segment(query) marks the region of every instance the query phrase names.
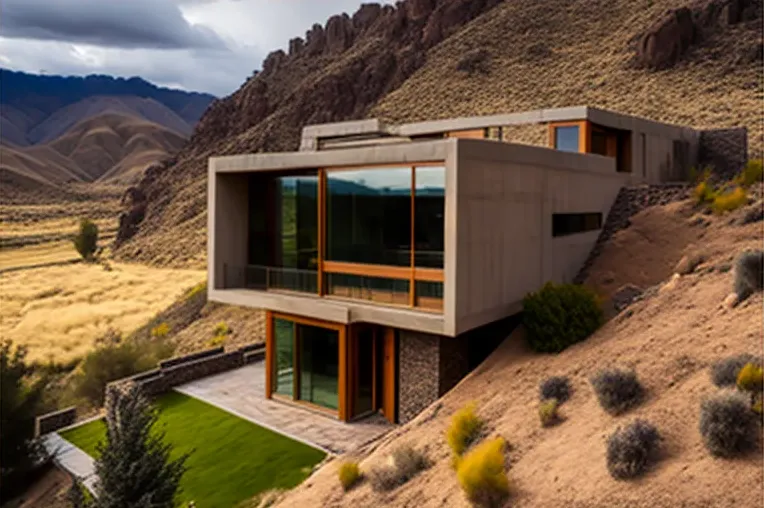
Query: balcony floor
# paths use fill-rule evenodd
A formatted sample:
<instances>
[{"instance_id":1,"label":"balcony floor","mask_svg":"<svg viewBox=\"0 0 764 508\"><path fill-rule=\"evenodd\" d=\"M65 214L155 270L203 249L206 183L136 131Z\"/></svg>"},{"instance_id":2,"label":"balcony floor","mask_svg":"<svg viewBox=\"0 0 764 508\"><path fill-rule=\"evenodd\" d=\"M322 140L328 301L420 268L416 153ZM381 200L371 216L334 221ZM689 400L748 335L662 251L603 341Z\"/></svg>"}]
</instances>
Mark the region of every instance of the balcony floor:
<instances>
[{"instance_id":1,"label":"balcony floor","mask_svg":"<svg viewBox=\"0 0 764 508\"><path fill-rule=\"evenodd\" d=\"M311 410L265 398L265 365L263 361L244 367L202 379L177 387L177 391L196 398L243 418L292 438L323 449L328 452L337 454L349 451L381 436L393 428L382 416L374 416L352 423L346 423Z\"/></svg>"}]
</instances>

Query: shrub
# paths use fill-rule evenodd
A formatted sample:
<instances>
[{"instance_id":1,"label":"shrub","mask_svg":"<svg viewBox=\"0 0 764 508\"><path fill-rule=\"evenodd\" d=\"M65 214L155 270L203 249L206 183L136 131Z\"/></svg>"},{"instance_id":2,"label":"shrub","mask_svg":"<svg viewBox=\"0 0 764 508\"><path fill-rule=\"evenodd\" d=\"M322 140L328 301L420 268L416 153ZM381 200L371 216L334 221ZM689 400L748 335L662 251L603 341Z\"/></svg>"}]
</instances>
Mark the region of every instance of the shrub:
<instances>
[{"instance_id":1,"label":"shrub","mask_svg":"<svg viewBox=\"0 0 764 508\"><path fill-rule=\"evenodd\" d=\"M558 409L559 405L558 400L553 398L539 402L539 417L543 427L545 427L553 425L559 421Z\"/></svg>"},{"instance_id":2,"label":"shrub","mask_svg":"<svg viewBox=\"0 0 764 508\"><path fill-rule=\"evenodd\" d=\"M535 350L541 352L559 352L571 345L585 339L600 327L604 320L603 313L598 296L587 287L571 284L556 284L549 282L538 291L527 295L523 301L523 323L526 327L530 346Z\"/></svg>"},{"instance_id":3,"label":"shrub","mask_svg":"<svg viewBox=\"0 0 764 508\"><path fill-rule=\"evenodd\" d=\"M607 468L612 477L619 479L633 478L643 473L655 456L661 439L656 427L645 421L637 420L624 428L618 429L607 439Z\"/></svg>"},{"instance_id":4,"label":"shrub","mask_svg":"<svg viewBox=\"0 0 764 508\"><path fill-rule=\"evenodd\" d=\"M714 197L711 207L714 212L718 214L735 210L748 203L748 195L745 189L741 187L735 187L732 191L720 193L717 193Z\"/></svg>"},{"instance_id":5,"label":"shrub","mask_svg":"<svg viewBox=\"0 0 764 508\"><path fill-rule=\"evenodd\" d=\"M475 413L475 408L474 404L470 404L457 411L452 417L451 422L446 434L447 442L455 457L461 456L464 452L478 437L483 427L483 421Z\"/></svg>"},{"instance_id":6,"label":"shrub","mask_svg":"<svg viewBox=\"0 0 764 508\"><path fill-rule=\"evenodd\" d=\"M170 326L165 322L163 322L158 325L152 328L150 333L152 337L157 338L164 338L169 334L170 330Z\"/></svg>"},{"instance_id":7,"label":"shrub","mask_svg":"<svg viewBox=\"0 0 764 508\"><path fill-rule=\"evenodd\" d=\"M749 250L740 254L735 263L734 286L734 290L738 297L741 301L757 291L761 291L764 284L764 251L760 250Z\"/></svg>"},{"instance_id":8,"label":"shrub","mask_svg":"<svg viewBox=\"0 0 764 508\"><path fill-rule=\"evenodd\" d=\"M598 400L601 406L608 412L615 415L622 413L639 403L644 393L644 389L640 383L635 372L631 371L615 369L609 370L602 370L590 379L590 381L597 395Z\"/></svg>"},{"instance_id":9,"label":"shrub","mask_svg":"<svg viewBox=\"0 0 764 508\"><path fill-rule=\"evenodd\" d=\"M717 361L711 366L711 379L714 385L718 387L731 387L736 385L739 373L743 366L749 363L761 364L761 360L750 354L745 353L743 354L731 356Z\"/></svg>"},{"instance_id":10,"label":"shrub","mask_svg":"<svg viewBox=\"0 0 764 508\"><path fill-rule=\"evenodd\" d=\"M96 253L98 240L98 228L96 224L88 219L81 219L78 233L74 236L73 241L74 247L83 259L88 260L92 260L95 253Z\"/></svg>"},{"instance_id":11,"label":"shrub","mask_svg":"<svg viewBox=\"0 0 764 508\"><path fill-rule=\"evenodd\" d=\"M743 394L728 391L717 394L703 401L701 405L700 426L700 431L704 444L712 455L722 457L730 457L744 453L753 449L757 443L758 431L757 418Z\"/></svg>"},{"instance_id":12,"label":"shrub","mask_svg":"<svg viewBox=\"0 0 764 508\"><path fill-rule=\"evenodd\" d=\"M338 477L344 491L348 491L359 482L362 476L358 464L355 462L345 462L340 465L338 472Z\"/></svg>"},{"instance_id":13,"label":"shrub","mask_svg":"<svg viewBox=\"0 0 764 508\"><path fill-rule=\"evenodd\" d=\"M752 159L747 162L742 171L736 180L738 184L746 188L758 182L764 181L764 165L762 159Z\"/></svg>"},{"instance_id":14,"label":"shrub","mask_svg":"<svg viewBox=\"0 0 764 508\"><path fill-rule=\"evenodd\" d=\"M456 67L458 71L467 73L468 75L472 75L476 73L485 74L490 74L490 54L486 49L480 48L465 54L458 62Z\"/></svg>"},{"instance_id":15,"label":"shrub","mask_svg":"<svg viewBox=\"0 0 764 508\"><path fill-rule=\"evenodd\" d=\"M75 378L75 393L97 406L102 405L106 385L112 381L154 368L159 360L169 357L172 353L173 347L164 341L128 341L120 342L110 338L100 342L98 347L86 355Z\"/></svg>"},{"instance_id":16,"label":"shrub","mask_svg":"<svg viewBox=\"0 0 764 508\"><path fill-rule=\"evenodd\" d=\"M374 490L380 492L389 491L405 483L415 476L421 471L430 466L429 461L425 455L409 446L402 446L394 450L391 455L391 464L376 467L371 469L369 473L369 480Z\"/></svg>"},{"instance_id":17,"label":"shrub","mask_svg":"<svg viewBox=\"0 0 764 508\"><path fill-rule=\"evenodd\" d=\"M225 335L217 335L207 341L206 346L210 348L214 348L220 346L225 343L227 336Z\"/></svg>"},{"instance_id":18,"label":"shrub","mask_svg":"<svg viewBox=\"0 0 764 508\"><path fill-rule=\"evenodd\" d=\"M185 295L185 299L190 299L200 294L205 293L207 289L207 285L206 281L197 284L188 290Z\"/></svg>"},{"instance_id":19,"label":"shrub","mask_svg":"<svg viewBox=\"0 0 764 508\"><path fill-rule=\"evenodd\" d=\"M764 391L764 371L761 366L756 365L753 363L747 363L739 372L736 383L738 389L749 393L751 397L751 405L753 406L754 400L756 396Z\"/></svg>"},{"instance_id":20,"label":"shrub","mask_svg":"<svg viewBox=\"0 0 764 508\"><path fill-rule=\"evenodd\" d=\"M228 335L232 332L226 322L220 322L215 325L213 332L214 336L217 337Z\"/></svg>"},{"instance_id":21,"label":"shrub","mask_svg":"<svg viewBox=\"0 0 764 508\"><path fill-rule=\"evenodd\" d=\"M561 404L569 400L571 390L569 381L567 377L559 376L552 376L543 381L539 386L540 398L541 400L556 399L559 404Z\"/></svg>"},{"instance_id":22,"label":"shrub","mask_svg":"<svg viewBox=\"0 0 764 508\"><path fill-rule=\"evenodd\" d=\"M696 204L700 205L713 202L715 197L717 193L712 184L711 184L705 179L700 181L693 190L693 198Z\"/></svg>"},{"instance_id":23,"label":"shrub","mask_svg":"<svg viewBox=\"0 0 764 508\"><path fill-rule=\"evenodd\" d=\"M506 473L504 452L507 444L503 438L499 437L482 443L466 455L460 462L457 472L457 478L469 501L478 506L485 507L501 506L509 493L509 484Z\"/></svg>"},{"instance_id":24,"label":"shrub","mask_svg":"<svg viewBox=\"0 0 764 508\"><path fill-rule=\"evenodd\" d=\"M689 183L696 183L705 182L709 180L711 176L712 168L707 166L701 169L696 168L698 167L692 166L689 171Z\"/></svg>"}]
</instances>

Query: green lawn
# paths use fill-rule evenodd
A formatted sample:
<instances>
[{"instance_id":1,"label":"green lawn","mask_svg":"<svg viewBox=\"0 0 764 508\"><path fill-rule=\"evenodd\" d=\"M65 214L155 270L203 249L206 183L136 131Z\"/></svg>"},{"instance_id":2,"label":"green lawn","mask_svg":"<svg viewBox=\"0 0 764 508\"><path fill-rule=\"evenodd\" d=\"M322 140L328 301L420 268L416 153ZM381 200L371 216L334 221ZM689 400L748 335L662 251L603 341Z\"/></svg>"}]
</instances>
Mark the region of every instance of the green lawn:
<instances>
[{"instance_id":1,"label":"green lawn","mask_svg":"<svg viewBox=\"0 0 764 508\"><path fill-rule=\"evenodd\" d=\"M194 450L187 462L188 470L182 478L179 500L184 504L192 499L199 508L229 508L266 490L277 488L286 489L294 487L305 479L313 466L324 458L324 452L310 447L230 414L213 406L176 392L171 392L157 399L156 404L160 411L158 427L165 431L167 441L174 446L173 456ZM96 444L105 438L105 424L101 419L61 433L63 437L91 455L96 457Z\"/></svg>"}]
</instances>

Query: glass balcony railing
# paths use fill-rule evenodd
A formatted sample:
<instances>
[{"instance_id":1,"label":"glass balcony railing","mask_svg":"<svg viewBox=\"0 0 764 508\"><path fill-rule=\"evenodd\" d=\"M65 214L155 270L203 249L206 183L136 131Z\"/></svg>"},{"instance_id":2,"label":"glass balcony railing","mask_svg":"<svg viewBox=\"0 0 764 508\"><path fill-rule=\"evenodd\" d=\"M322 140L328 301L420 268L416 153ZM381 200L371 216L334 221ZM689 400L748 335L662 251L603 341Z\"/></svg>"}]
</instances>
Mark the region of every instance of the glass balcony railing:
<instances>
[{"instance_id":1,"label":"glass balcony railing","mask_svg":"<svg viewBox=\"0 0 764 508\"><path fill-rule=\"evenodd\" d=\"M226 289L281 290L314 293L318 293L318 274L316 270L310 270L282 267L275 267L255 265L237 266L225 265L224 276L224 285Z\"/></svg>"}]
</instances>

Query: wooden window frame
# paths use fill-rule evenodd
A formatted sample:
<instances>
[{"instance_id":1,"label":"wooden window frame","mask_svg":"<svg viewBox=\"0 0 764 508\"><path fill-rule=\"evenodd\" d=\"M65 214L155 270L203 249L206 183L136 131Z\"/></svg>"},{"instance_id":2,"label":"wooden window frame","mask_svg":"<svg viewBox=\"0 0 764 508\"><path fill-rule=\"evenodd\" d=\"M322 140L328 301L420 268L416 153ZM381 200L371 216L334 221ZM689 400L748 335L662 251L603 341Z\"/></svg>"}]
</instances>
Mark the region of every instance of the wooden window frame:
<instances>
[{"instance_id":1,"label":"wooden window frame","mask_svg":"<svg viewBox=\"0 0 764 508\"><path fill-rule=\"evenodd\" d=\"M591 134L592 124L587 120L579 120L577 121L554 122L548 123L548 146L551 148L556 149L555 143L556 135L556 129L559 127L573 127L575 126L579 128L578 153L590 153L591 149Z\"/></svg>"}]
</instances>

